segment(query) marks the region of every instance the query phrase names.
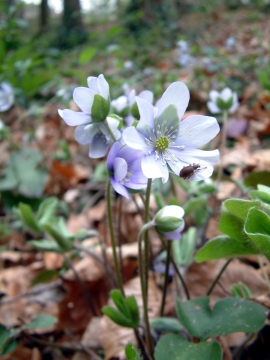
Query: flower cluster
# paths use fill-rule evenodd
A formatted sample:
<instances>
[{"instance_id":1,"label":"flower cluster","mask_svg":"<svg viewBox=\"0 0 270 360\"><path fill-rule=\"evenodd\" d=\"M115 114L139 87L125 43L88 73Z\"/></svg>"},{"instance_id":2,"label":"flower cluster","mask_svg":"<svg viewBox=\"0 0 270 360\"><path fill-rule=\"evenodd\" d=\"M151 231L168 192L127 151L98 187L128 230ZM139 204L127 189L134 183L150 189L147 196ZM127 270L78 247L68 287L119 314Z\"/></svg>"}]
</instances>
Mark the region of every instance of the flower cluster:
<instances>
[{"instance_id":1,"label":"flower cluster","mask_svg":"<svg viewBox=\"0 0 270 360\"><path fill-rule=\"evenodd\" d=\"M103 75L87 78L88 87L79 87L74 89L73 96L74 101L82 111L76 112L68 109L59 110L59 114L69 126L76 126L75 139L82 144L91 144L89 154L90 158L99 158L105 156L111 146L107 159L107 165L112 185L116 191L127 198L129 197L128 189L137 190L145 188L148 178L162 178L163 183L168 180L170 171L179 176L182 169L187 166L195 164L194 169L188 178L194 181L198 181L210 177L213 171L213 166L219 159L219 150L206 151L199 149L216 136L219 131L219 125L214 117L198 115L193 115L181 120L188 105L189 99L189 90L183 82L176 82L170 85L155 106L153 106L153 94L149 91L143 91L137 97L133 89L126 95L110 102L109 86ZM119 116L123 117L130 126L121 131L122 122ZM131 126L136 118L138 126ZM109 114L112 110L116 115Z\"/></svg>"}]
</instances>

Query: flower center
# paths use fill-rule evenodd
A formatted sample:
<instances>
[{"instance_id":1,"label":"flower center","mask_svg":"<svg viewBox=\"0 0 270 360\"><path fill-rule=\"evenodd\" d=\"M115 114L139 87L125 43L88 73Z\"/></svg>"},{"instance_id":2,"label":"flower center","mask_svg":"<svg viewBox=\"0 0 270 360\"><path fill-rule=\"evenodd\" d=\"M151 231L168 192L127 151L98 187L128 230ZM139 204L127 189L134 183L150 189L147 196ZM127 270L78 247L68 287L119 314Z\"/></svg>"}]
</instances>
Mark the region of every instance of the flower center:
<instances>
[{"instance_id":1,"label":"flower center","mask_svg":"<svg viewBox=\"0 0 270 360\"><path fill-rule=\"evenodd\" d=\"M169 146L169 141L167 137L161 136L156 142L155 146L159 151L163 151L167 149Z\"/></svg>"}]
</instances>

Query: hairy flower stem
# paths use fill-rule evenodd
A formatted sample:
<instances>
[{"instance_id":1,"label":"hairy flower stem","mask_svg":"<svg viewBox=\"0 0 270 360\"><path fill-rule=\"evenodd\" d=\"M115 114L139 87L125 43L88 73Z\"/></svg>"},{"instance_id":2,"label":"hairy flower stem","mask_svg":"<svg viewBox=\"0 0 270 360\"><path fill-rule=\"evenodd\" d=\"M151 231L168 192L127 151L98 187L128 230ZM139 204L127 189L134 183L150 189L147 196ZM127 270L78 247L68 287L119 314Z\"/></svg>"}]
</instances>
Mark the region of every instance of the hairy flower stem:
<instances>
[{"instance_id":1,"label":"hairy flower stem","mask_svg":"<svg viewBox=\"0 0 270 360\"><path fill-rule=\"evenodd\" d=\"M107 206L107 213L109 229L112 246L113 252L113 257L115 270L118 286L122 294L124 295L124 291L123 286L121 274L119 267L119 265L116 250L116 245L114 229L111 200L111 184L109 180L108 179L107 188L106 198Z\"/></svg>"},{"instance_id":2,"label":"hairy flower stem","mask_svg":"<svg viewBox=\"0 0 270 360\"><path fill-rule=\"evenodd\" d=\"M146 297L148 296L148 273L149 253L149 242L148 231L146 231L144 235L144 277L145 281ZM145 199L145 207L144 220L144 224L146 224L149 222L150 210L150 200L151 190L152 180L153 179L149 178L147 184L146 194Z\"/></svg>"},{"instance_id":3,"label":"hairy flower stem","mask_svg":"<svg viewBox=\"0 0 270 360\"><path fill-rule=\"evenodd\" d=\"M220 152L220 161L218 170L217 185L221 181L223 169L224 156L226 147L227 130L228 116L228 112L229 111L225 110L223 112L223 117L222 136L222 140Z\"/></svg>"},{"instance_id":4,"label":"hairy flower stem","mask_svg":"<svg viewBox=\"0 0 270 360\"><path fill-rule=\"evenodd\" d=\"M113 142L117 142L117 140L114 135L113 132L112 132L107 120L106 118L104 124L105 125L113 141Z\"/></svg>"},{"instance_id":5,"label":"hairy flower stem","mask_svg":"<svg viewBox=\"0 0 270 360\"><path fill-rule=\"evenodd\" d=\"M161 317L164 316L164 311L166 296L169 279L169 270L171 251L171 243L169 240L167 247L167 255L166 262L165 277L163 291L161 307L160 311L160 315Z\"/></svg>"},{"instance_id":6,"label":"hairy flower stem","mask_svg":"<svg viewBox=\"0 0 270 360\"><path fill-rule=\"evenodd\" d=\"M228 259L226 263L224 264L216 278L211 286L207 292L207 294L205 295L209 296L212 292L215 286L218 282L223 273L226 269L227 267L233 259L231 258L232 259Z\"/></svg>"},{"instance_id":7,"label":"hairy flower stem","mask_svg":"<svg viewBox=\"0 0 270 360\"><path fill-rule=\"evenodd\" d=\"M143 252L143 247L142 245L143 241L143 237L145 240L145 236L147 232L148 234L148 229L155 225L151 222L145 224L144 225L140 231L138 238L138 245L139 267L139 273L140 277L141 289L143 303L143 307L144 319L146 331L146 346L148 349L149 354L153 355L153 348L150 327L148 313L148 299L146 287L145 274L146 272L148 275L148 267L146 263L145 262L145 252L149 252L144 243L144 255ZM148 282L148 278L147 276L147 280Z\"/></svg>"}]
</instances>

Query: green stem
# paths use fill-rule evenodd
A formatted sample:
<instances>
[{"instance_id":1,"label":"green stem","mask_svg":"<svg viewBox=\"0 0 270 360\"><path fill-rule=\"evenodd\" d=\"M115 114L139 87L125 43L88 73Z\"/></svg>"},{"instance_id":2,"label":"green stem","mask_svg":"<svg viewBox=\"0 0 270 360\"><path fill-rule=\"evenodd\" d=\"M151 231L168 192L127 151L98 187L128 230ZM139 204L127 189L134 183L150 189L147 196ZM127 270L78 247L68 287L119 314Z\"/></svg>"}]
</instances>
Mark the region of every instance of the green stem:
<instances>
[{"instance_id":1,"label":"green stem","mask_svg":"<svg viewBox=\"0 0 270 360\"><path fill-rule=\"evenodd\" d=\"M225 110L223 112L223 118L222 135L222 139L220 153L220 161L218 170L217 185L221 181L223 169L224 156L226 147L227 130L228 116L228 112L229 111Z\"/></svg>"},{"instance_id":2,"label":"green stem","mask_svg":"<svg viewBox=\"0 0 270 360\"><path fill-rule=\"evenodd\" d=\"M114 142L118 141L117 140L114 135L108 123L107 118L104 123L104 125L105 125L107 129L110 134L111 137Z\"/></svg>"},{"instance_id":3,"label":"green stem","mask_svg":"<svg viewBox=\"0 0 270 360\"><path fill-rule=\"evenodd\" d=\"M143 238L145 238L145 235L148 231L148 229L154 226L153 222L148 222L150 223L145 224L140 231L138 238L138 245L139 267L139 271L141 287L142 296L143 304L143 309L144 319L146 331L146 347L148 348L149 354L153 355L153 348L150 327L148 313L148 301L146 288L145 275L145 269L148 270L145 263L145 256L143 256L143 248L142 244L143 242ZM146 247L144 245L144 253L148 251Z\"/></svg>"},{"instance_id":4,"label":"green stem","mask_svg":"<svg viewBox=\"0 0 270 360\"><path fill-rule=\"evenodd\" d=\"M144 276L145 282L146 298L148 295L148 273L149 253L149 240L148 231L146 231L144 235ZM146 224L149 222L150 206L150 199L151 191L152 179L148 179L147 187L146 191L145 202L144 224Z\"/></svg>"},{"instance_id":5,"label":"green stem","mask_svg":"<svg viewBox=\"0 0 270 360\"><path fill-rule=\"evenodd\" d=\"M118 286L122 294L124 295L124 292L122 280L120 271L119 266L116 249L116 245L113 220L112 214L111 195L111 185L110 180L108 180L107 187L106 199L107 201L107 213L109 229L112 246L113 254L114 265L115 269Z\"/></svg>"},{"instance_id":6,"label":"green stem","mask_svg":"<svg viewBox=\"0 0 270 360\"><path fill-rule=\"evenodd\" d=\"M163 290L162 300L160 312L160 316L163 317L164 315L164 311L166 296L168 284L169 278L169 270L171 251L171 241L168 241L167 250L166 266L165 273L164 287Z\"/></svg>"},{"instance_id":7,"label":"green stem","mask_svg":"<svg viewBox=\"0 0 270 360\"><path fill-rule=\"evenodd\" d=\"M213 290L215 286L218 282L223 273L232 260L232 258L228 260L227 261L221 269L218 275L211 286L207 292L207 294L205 295L209 296Z\"/></svg>"}]
</instances>

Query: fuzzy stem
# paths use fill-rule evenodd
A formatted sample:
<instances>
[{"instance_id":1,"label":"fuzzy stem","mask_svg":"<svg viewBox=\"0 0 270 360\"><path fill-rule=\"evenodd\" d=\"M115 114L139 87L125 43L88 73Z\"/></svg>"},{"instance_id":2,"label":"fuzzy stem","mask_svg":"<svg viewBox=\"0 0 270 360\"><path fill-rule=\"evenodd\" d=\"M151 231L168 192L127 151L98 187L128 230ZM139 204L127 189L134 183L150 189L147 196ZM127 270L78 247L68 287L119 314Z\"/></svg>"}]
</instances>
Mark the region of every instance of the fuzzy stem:
<instances>
[{"instance_id":1,"label":"fuzzy stem","mask_svg":"<svg viewBox=\"0 0 270 360\"><path fill-rule=\"evenodd\" d=\"M205 295L209 296L213 290L215 286L218 282L223 273L232 260L232 258L228 260L227 261L223 266L220 271L213 283L207 292L207 294Z\"/></svg>"},{"instance_id":2,"label":"fuzzy stem","mask_svg":"<svg viewBox=\"0 0 270 360\"><path fill-rule=\"evenodd\" d=\"M167 250L166 266L165 273L164 287L163 290L162 300L160 312L160 316L163 317L164 315L164 311L166 296L169 279L169 269L171 253L171 241L168 241Z\"/></svg>"},{"instance_id":3,"label":"fuzzy stem","mask_svg":"<svg viewBox=\"0 0 270 360\"><path fill-rule=\"evenodd\" d=\"M144 319L146 331L146 345L150 354L152 355L153 353L153 348L150 327L148 313L148 301L146 287L145 277L145 273L148 270L145 263L145 256L143 256L143 247L142 245L143 241L143 237L145 240L145 235L148 231L148 229L154 226L153 222L148 222L150 223L145 224L140 231L138 238L138 245L139 267L139 271L141 286L142 297L143 303L143 307ZM144 253L148 251L144 244Z\"/></svg>"},{"instance_id":4,"label":"fuzzy stem","mask_svg":"<svg viewBox=\"0 0 270 360\"><path fill-rule=\"evenodd\" d=\"M146 297L148 297L148 273L149 253L149 240L148 231L146 231L144 235L144 277L145 285ZM150 206L150 199L151 191L152 179L148 179L147 187L146 191L145 202L144 224L146 224L149 222Z\"/></svg>"},{"instance_id":5,"label":"fuzzy stem","mask_svg":"<svg viewBox=\"0 0 270 360\"><path fill-rule=\"evenodd\" d=\"M220 151L220 161L218 170L217 185L221 181L223 169L224 156L226 147L227 130L228 116L228 110L224 110L223 113L223 118L222 135L222 139Z\"/></svg>"},{"instance_id":6,"label":"fuzzy stem","mask_svg":"<svg viewBox=\"0 0 270 360\"><path fill-rule=\"evenodd\" d=\"M107 201L107 213L109 229L112 246L113 253L113 257L115 270L118 286L122 294L124 295L123 283L122 282L121 273L119 268L118 257L117 259L116 245L114 229L111 200L111 185L110 180L108 180L107 187L106 199Z\"/></svg>"}]
</instances>

